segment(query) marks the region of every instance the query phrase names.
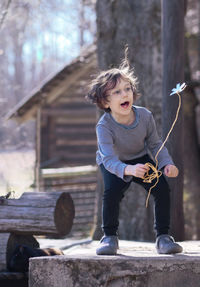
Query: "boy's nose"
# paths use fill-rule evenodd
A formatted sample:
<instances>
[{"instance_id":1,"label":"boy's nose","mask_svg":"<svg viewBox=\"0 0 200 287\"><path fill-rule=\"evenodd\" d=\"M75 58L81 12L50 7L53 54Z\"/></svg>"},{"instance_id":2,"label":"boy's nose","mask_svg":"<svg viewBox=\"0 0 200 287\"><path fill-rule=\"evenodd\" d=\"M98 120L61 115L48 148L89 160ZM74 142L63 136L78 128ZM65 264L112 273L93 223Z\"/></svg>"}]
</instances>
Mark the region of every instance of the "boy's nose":
<instances>
[{"instance_id":1,"label":"boy's nose","mask_svg":"<svg viewBox=\"0 0 200 287\"><path fill-rule=\"evenodd\" d=\"M128 92L124 91L122 93L122 98L126 98L127 97L127 93Z\"/></svg>"},{"instance_id":2,"label":"boy's nose","mask_svg":"<svg viewBox=\"0 0 200 287\"><path fill-rule=\"evenodd\" d=\"M124 97L128 94L127 93L124 89L122 92L122 97Z\"/></svg>"}]
</instances>

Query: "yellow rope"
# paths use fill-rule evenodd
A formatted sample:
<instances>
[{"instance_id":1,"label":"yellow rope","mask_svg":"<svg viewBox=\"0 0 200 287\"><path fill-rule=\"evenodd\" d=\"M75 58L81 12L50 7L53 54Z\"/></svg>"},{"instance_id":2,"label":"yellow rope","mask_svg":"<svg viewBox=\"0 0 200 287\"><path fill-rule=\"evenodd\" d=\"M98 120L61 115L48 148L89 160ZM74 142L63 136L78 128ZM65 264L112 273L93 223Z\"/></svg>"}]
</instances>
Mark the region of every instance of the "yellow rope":
<instances>
[{"instance_id":1,"label":"yellow rope","mask_svg":"<svg viewBox=\"0 0 200 287\"><path fill-rule=\"evenodd\" d=\"M152 189L156 186L159 181L159 178L162 174L162 172L157 169L158 167L158 162L157 158L160 152L163 148L169 137L169 136L171 133L178 118L179 113L181 105L181 97L179 93L177 91L177 94L179 98L179 104L177 110L175 119L164 141L156 154L155 158L156 164L154 167L151 163L146 163L145 165L149 167L149 171L145 174L143 178L143 182L151 183L156 177L156 181L154 185L150 187L146 200L146 209L148 205L149 198L151 194ZM150 169L153 171L152 174L149 174Z\"/></svg>"}]
</instances>

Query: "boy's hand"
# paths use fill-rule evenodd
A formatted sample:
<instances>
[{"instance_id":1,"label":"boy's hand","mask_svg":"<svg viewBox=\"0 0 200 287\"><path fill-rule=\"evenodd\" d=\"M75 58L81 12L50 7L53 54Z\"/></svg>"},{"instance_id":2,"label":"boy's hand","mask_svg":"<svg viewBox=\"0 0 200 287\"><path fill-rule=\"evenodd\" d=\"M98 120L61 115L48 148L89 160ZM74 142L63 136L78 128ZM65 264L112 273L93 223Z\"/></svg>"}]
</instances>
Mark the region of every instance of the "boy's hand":
<instances>
[{"instance_id":1,"label":"boy's hand","mask_svg":"<svg viewBox=\"0 0 200 287\"><path fill-rule=\"evenodd\" d=\"M125 175L131 175L136 177L143 178L145 173L149 170L149 167L144 164L137 164L135 165L128 165L125 169Z\"/></svg>"},{"instance_id":2,"label":"boy's hand","mask_svg":"<svg viewBox=\"0 0 200 287\"><path fill-rule=\"evenodd\" d=\"M164 170L164 174L168 177L177 177L179 173L179 172L178 168L174 165L169 164L165 166Z\"/></svg>"}]
</instances>

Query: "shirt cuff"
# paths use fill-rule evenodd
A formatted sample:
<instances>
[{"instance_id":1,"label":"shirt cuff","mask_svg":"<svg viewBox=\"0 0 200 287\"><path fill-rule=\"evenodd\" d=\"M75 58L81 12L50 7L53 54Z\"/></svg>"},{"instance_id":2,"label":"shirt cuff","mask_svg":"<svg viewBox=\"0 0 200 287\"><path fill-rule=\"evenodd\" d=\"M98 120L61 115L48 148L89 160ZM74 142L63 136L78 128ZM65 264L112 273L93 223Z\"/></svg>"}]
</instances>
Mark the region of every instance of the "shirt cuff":
<instances>
[{"instance_id":1,"label":"shirt cuff","mask_svg":"<svg viewBox=\"0 0 200 287\"><path fill-rule=\"evenodd\" d=\"M126 182L130 182L132 180L132 176L130 175L124 175L125 171L125 168L128 166L125 164L123 164L123 172L122 179Z\"/></svg>"},{"instance_id":2,"label":"shirt cuff","mask_svg":"<svg viewBox=\"0 0 200 287\"><path fill-rule=\"evenodd\" d=\"M160 162L158 165L158 170L164 169L165 166L169 164L174 165L175 165L173 161L169 160L170 161L165 162L167 161L163 162Z\"/></svg>"}]
</instances>

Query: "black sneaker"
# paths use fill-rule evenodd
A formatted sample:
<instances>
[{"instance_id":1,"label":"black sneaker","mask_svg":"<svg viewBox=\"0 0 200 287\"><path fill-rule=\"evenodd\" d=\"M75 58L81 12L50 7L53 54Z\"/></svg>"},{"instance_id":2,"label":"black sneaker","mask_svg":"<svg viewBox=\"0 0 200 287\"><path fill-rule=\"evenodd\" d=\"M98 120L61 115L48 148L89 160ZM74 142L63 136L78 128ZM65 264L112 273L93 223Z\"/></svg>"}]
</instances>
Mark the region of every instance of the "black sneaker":
<instances>
[{"instance_id":1,"label":"black sneaker","mask_svg":"<svg viewBox=\"0 0 200 287\"><path fill-rule=\"evenodd\" d=\"M98 248L96 250L96 254L99 255L115 255L117 254L118 244L118 237L113 235L114 236L103 236L101 240L100 239L100 244Z\"/></svg>"},{"instance_id":2,"label":"black sneaker","mask_svg":"<svg viewBox=\"0 0 200 287\"><path fill-rule=\"evenodd\" d=\"M156 240L156 248L158 253L161 254L171 254L180 253L184 250L183 249L179 244L175 242L173 237L168 235L169 234L163 234L159 236L158 236Z\"/></svg>"}]
</instances>

